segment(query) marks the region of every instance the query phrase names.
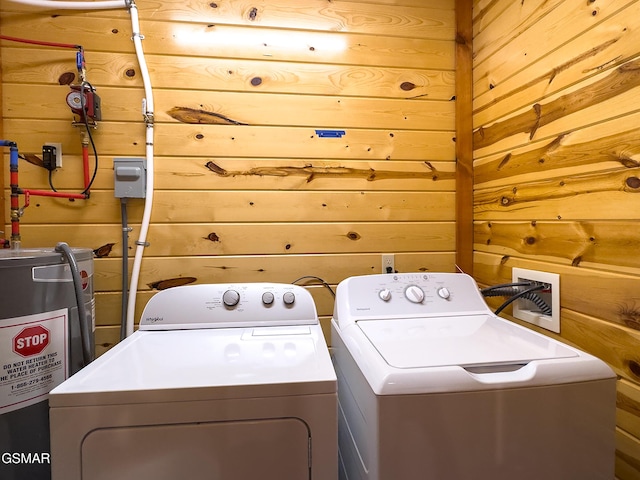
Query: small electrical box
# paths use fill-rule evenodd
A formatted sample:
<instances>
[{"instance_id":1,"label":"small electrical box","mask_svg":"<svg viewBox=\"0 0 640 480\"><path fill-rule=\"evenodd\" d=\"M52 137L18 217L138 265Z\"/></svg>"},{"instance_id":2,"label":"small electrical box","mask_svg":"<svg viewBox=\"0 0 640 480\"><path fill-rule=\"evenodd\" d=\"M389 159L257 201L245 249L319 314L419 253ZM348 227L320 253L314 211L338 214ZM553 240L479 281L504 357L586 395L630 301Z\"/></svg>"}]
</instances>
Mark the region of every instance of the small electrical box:
<instances>
[{"instance_id":1,"label":"small electrical box","mask_svg":"<svg viewBox=\"0 0 640 480\"><path fill-rule=\"evenodd\" d=\"M114 189L116 198L145 198L146 194L146 160L142 158L113 158L114 168Z\"/></svg>"},{"instance_id":2,"label":"small electrical box","mask_svg":"<svg viewBox=\"0 0 640 480\"><path fill-rule=\"evenodd\" d=\"M62 167L62 143L45 143L42 148L43 165L47 170L51 171Z\"/></svg>"}]
</instances>

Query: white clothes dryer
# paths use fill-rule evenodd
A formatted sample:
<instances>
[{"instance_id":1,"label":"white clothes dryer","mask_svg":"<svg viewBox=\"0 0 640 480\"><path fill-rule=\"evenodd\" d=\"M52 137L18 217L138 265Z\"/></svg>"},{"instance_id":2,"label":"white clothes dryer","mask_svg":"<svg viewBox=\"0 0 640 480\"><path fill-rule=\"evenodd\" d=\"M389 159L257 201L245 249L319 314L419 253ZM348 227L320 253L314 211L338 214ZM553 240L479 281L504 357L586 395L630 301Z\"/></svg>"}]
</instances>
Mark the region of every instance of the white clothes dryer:
<instances>
[{"instance_id":1,"label":"white clothes dryer","mask_svg":"<svg viewBox=\"0 0 640 480\"><path fill-rule=\"evenodd\" d=\"M143 312L140 329L50 392L52 480L230 480L324 480L337 478L337 405L336 378L311 295L302 287L287 284L251 283L243 284L190 285L161 291L151 298Z\"/></svg>"},{"instance_id":2,"label":"white clothes dryer","mask_svg":"<svg viewBox=\"0 0 640 480\"><path fill-rule=\"evenodd\" d=\"M466 274L419 273L376 275L349 278L338 285L332 327L332 352L338 380L339 414L339 479L346 480L607 480L614 479L616 376L602 360L492 314L473 279Z\"/></svg>"}]
</instances>

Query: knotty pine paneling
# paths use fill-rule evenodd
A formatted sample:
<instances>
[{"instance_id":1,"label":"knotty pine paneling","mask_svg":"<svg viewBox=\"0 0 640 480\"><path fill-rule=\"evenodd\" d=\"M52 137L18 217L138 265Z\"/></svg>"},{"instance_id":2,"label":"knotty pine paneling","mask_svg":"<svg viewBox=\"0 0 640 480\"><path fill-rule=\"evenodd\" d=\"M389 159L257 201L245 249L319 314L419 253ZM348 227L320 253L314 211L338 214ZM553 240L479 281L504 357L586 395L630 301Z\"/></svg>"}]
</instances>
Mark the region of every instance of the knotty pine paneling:
<instances>
[{"instance_id":1,"label":"knotty pine paneling","mask_svg":"<svg viewBox=\"0 0 640 480\"><path fill-rule=\"evenodd\" d=\"M633 219L628 221L611 220L595 221L575 221L571 222L555 221L504 221L476 222L474 228L475 250L496 254L529 258L533 259L540 255L548 257L552 262L619 272L623 271L636 274L640 273L640 258L637 254L637 220Z\"/></svg>"},{"instance_id":2,"label":"knotty pine paneling","mask_svg":"<svg viewBox=\"0 0 640 480\"><path fill-rule=\"evenodd\" d=\"M354 1L286 0L269 4L232 0L220 2L162 0L139 3L141 31L155 99L155 196L146 254L143 261L136 315L157 289L182 283L273 281L290 282L307 275L322 277L334 286L348 276L379 272L381 253L395 253L399 271L455 271L456 135L455 0L358 0ZM128 12L121 10L84 12L49 11L5 1L0 8L0 32L4 35L83 45L87 64L87 77L102 98L102 120L92 134L100 158L90 200L78 201L33 197L21 220L24 246L46 246L59 241L96 250L96 307L98 352L104 352L119 339L121 264L123 251L133 253L144 201L128 200L129 245L122 245L119 200L113 197L113 157L144 157L146 129L141 117L142 79L132 43ZM43 142L63 143L63 167L52 173L51 182L59 191L74 192L82 190L80 134L64 101L70 84L77 82L74 51L1 41L4 132L32 162L20 161L20 185L27 188L49 189L49 174L36 164ZM332 311L332 301L327 290L312 283L325 328ZM345 130L343 138L319 138L316 129Z\"/></svg>"},{"instance_id":3,"label":"knotty pine paneling","mask_svg":"<svg viewBox=\"0 0 640 480\"><path fill-rule=\"evenodd\" d=\"M387 251L451 251L451 244L455 237L454 225L450 222L417 222L407 223L386 221L382 223L280 223L197 223L154 223L149 229L150 246L146 250L146 254L152 256L213 255L250 255L257 251L267 254L297 254L309 252L339 253L356 248L361 253ZM110 245L106 255L122 256L121 229L86 224L69 228L69 233L63 235L64 241L72 245ZM42 225L24 225L23 233L27 241L22 245L26 248L46 244L56 233L56 228ZM131 238L136 238L140 231L137 225L132 227Z\"/></svg>"},{"instance_id":4,"label":"knotty pine paneling","mask_svg":"<svg viewBox=\"0 0 640 480\"><path fill-rule=\"evenodd\" d=\"M174 123L170 125L160 124L156 126L155 147L158 154L164 156L199 156L208 161L217 157L255 157L354 160L412 160L420 162L436 160L453 161L455 144L453 132L447 131L350 129L342 138L318 138L313 127L218 125ZM60 138L64 150L80 156L79 133L69 128L69 122L54 120L40 120L6 119L4 128L11 129L12 136L24 152L37 153L42 150L37 138ZM94 133L94 140L100 155L104 157L125 156L145 156L145 127L136 123L112 122ZM336 126L319 125L319 129L332 128Z\"/></svg>"},{"instance_id":5,"label":"knotty pine paneling","mask_svg":"<svg viewBox=\"0 0 640 480\"><path fill-rule=\"evenodd\" d=\"M513 267L560 273L561 303L561 338L605 360L619 376L617 428L616 479L629 480L640 478L640 452L638 396L640 392L640 327L638 320L640 269L636 258L640 242L638 192L640 185L640 139L637 134L640 84L637 74L640 49L636 40L640 3L631 1L593 2L489 2L475 1L474 76L474 276L484 286L510 281ZM503 314L512 320L509 308Z\"/></svg>"},{"instance_id":6,"label":"knotty pine paneling","mask_svg":"<svg viewBox=\"0 0 640 480\"><path fill-rule=\"evenodd\" d=\"M404 192L400 196L389 192L293 191L282 192L276 191L193 191L158 190L155 195L152 222L168 223L223 222L256 222L275 221L280 222L374 221L382 222L395 220L408 222L425 221L454 221L453 209L456 194L449 192ZM79 224L112 224L119 222L120 204L112 202L113 191L95 191L89 200L77 201L47 197L33 197L22 221L25 225L39 223L50 223L52 210L56 212L58 223ZM135 223L135 219L141 218L143 206L142 201L130 200L130 223Z\"/></svg>"},{"instance_id":7,"label":"knotty pine paneling","mask_svg":"<svg viewBox=\"0 0 640 480\"><path fill-rule=\"evenodd\" d=\"M554 177L560 179L565 175L579 175L591 173L617 170L622 166L632 170L637 166L635 158L640 152L640 146L634 141L637 137L637 130L634 125L640 120L639 113L634 113L563 133L553 138L535 141L509 151L490 155L475 161L474 175L476 188L487 188L499 185L518 183L525 183L543 177L547 179Z\"/></svg>"},{"instance_id":8,"label":"knotty pine paneling","mask_svg":"<svg viewBox=\"0 0 640 480\"><path fill-rule=\"evenodd\" d=\"M361 34L338 35L334 32L304 30L300 31L261 27L252 29L252 35L247 35L247 27L221 23L205 23L145 22L145 39L154 41L144 42L145 51L151 55L194 56L235 59L240 58L312 63L319 62L340 65L359 65L395 67L417 69L454 70L454 46L450 40L412 38L409 44L405 38L399 37ZM71 42L80 37L85 50L92 52L131 51L130 22L126 16L115 18L95 18L89 23L81 16L44 16L36 14L20 14L7 12L3 17L3 29L6 35L20 37L26 28L31 28L30 37L42 41L57 35L62 41ZM3 42L7 47L16 44Z\"/></svg>"},{"instance_id":9,"label":"knotty pine paneling","mask_svg":"<svg viewBox=\"0 0 640 480\"><path fill-rule=\"evenodd\" d=\"M477 121L483 124L506 114L516 105L533 104L541 98L566 88L575 82L597 74L605 67L614 67L631 59L637 54L638 33L632 22L640 13L640 6L635 2L628 7L609 16L593 27L589 33L591 43L587 45L578 37L552 51L535 63L520 70L515 69L485 92L478 95L474 101L474 108Z\"/></svg>"},{"instance_id":10,"label":"knotty pine paneling","mask_svg":"<svg viewBox=\"0 0 640 480\"><path fill-rule=\"evenodd\" d=\"M555 0L551 2L537 0L530 6L530 1L520 5L508 0L502 0L498 3L508 3L512 5L501 18L493 22L492 27L486 34L480 34L474 46L477 52L474 64L474 89L480 94L499 84L514 72L536 63L540 59L563 44L582 35L619 10L635 3L633 0L614 0L610 2L574 0L565 1ZM582 44L582 49L587 50L595 46L591 42ZM505 38L501 39L501 29Z\"/></svg>"},{"instance_id":11,"label":"knotty pine paneling","mask_svg":"<svg viewBox=\"0 0 640 480\"><path fill-rule=\"evenodd\" d=\"M394 191L398 190L415 191L450 192L454 188L455 162L426 161L422 162L400 161L363 161L345 160L341 162L329 160L309 159L226 158L176 157L155 156L155 186L162 190L271 190L275 184L279 190L289 190ZM82 162L79 155L65 155L64 165L51 176L54 186L61 190L74 190L82 184ZM112 157L108 157L99 163L99 171L94 184L96 190L113 189L112 171L113 167ZM29 176L32 188L44 189L49 187L48 176L39 166L23 163L20 170Z\"/></svg>"},{"instance_id":12,"label":"knotty pine paneling","mask_svg":"<svg viewBox=\"0 0 640 480\"><path fill-rule=\"evenodd\" d=\"M224 59L190 56L146 55L148 65L157 77L153 87L160 89L206 89L210 92L283 93L322 95L332 95L397 98L407 100L451 99L453 91L453 76L451 72L429 69L339 65L311 63L278 62L271 60ZM51 53L46 51L32 52L28 49L9 46L2 50L6 66L4 75L7 82L40 81L47 79L53 86L63 81L75 71L75 57L68 52ZM96 72L91 75L93 84L113 85L115 81L129 87L142 87L142 81L134 54L123 54L114 59L112 52L92 53L91 59ZM109 112L109 105L105 104L105 113ZM64 104L57 110L65 112ZM65 96L66 88L59 88ZM139 97L135 106L139 109Z\"/></svg>"}]
</instances>

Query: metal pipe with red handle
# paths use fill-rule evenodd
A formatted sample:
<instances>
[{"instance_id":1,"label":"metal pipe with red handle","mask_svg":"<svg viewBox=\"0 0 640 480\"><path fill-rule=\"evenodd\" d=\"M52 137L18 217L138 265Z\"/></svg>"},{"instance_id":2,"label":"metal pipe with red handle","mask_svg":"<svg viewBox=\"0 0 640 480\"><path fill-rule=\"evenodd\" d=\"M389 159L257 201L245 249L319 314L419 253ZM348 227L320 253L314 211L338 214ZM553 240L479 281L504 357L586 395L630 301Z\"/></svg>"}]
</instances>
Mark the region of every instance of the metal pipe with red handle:
<instances>
[{"instance_id":1,"label":"metal pipe with red handle","mask_svg":"<svg viewBox=\"0 0 640 480\"><path fill-rule=\"evenodd\" d=\"M21 239L20 234L19 222L20 220L19 193L18 180L18 148L16 143L8 140L0 140L0 146L10 147L10 183L11 191L10 206L11 228L11 248L19 248Z\"/></svg>"}]
</instances>

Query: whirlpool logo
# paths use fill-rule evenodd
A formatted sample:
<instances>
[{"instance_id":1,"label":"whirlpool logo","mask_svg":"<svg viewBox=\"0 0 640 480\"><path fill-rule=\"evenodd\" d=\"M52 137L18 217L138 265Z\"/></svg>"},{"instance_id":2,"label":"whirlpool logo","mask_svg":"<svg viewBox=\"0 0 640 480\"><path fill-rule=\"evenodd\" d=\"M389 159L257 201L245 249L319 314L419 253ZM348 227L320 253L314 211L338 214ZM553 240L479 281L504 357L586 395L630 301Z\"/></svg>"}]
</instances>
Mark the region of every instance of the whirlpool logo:
<instances>
[{"instance_id":1,"label":"whirlpool logo","mask_svg":"<svg viewBox=\"0 0 640 480\"><path fill-rule=\"evenodd\" d=\"M2 464L50 464L50 452L32 452L28 453L20 452L4 452L0 457Z\"/></svg>"}]
</instances>

